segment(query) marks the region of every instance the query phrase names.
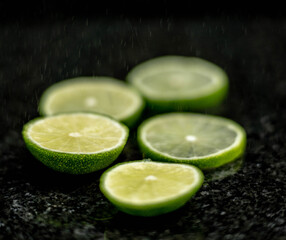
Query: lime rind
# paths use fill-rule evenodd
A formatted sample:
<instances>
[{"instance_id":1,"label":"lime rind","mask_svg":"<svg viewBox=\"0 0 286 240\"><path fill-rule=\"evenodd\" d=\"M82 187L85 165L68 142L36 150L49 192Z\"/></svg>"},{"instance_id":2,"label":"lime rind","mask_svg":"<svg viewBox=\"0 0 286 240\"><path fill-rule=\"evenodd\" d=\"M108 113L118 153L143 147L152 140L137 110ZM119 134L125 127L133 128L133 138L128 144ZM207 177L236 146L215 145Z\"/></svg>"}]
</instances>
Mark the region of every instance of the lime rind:
<instances>
[{"instance_id":1,"label":"lime rind","mask_svg":"<svg viewBox=\"0 0 286 240\"><path fill-rule=\"evenodd\" d=\"M112 194L108 190L105 185L106 179L108 176L109 172L118 167L127 164L150 162L156 163L150 160L135 160L133 161L119 163L109 168L104 172L100 178L100 189L106 198L121 211L131 215L145 217L149 217L156 216L168 213L176 210L180 208L188 202L197 192L201 187L204 181L204 176L201 170L194 166L183 164L178 164L181 166L191 167L197 175L196 180L197 180L188 191L186 191L170 198L159 201L147 203L136 203L129 201L124 201L118 198ZM156 162L159 164L171 164L178 165L175 163L160 163Z\"/></svg>"},{"instance_id":2,"label":"lime rind","mask_svg":"<svg viewBox=\"0 0 286 240\"><path fill-rule=\"evenodd\" d=\"M201 96L196 98L188 99L187 98L183 99L177 99L173 100L169 99L152 99L152 100L147 98L145 99L147 108L154 112L158 113L171 112L175 111L179 112L184 111L194 111L199 112L205 110L213 109L219 106L224 100L227 96L228 90L228 83L221 88L207 95Z\"/></svg>"},{"instance_id":3,"label":"lime rind","mask_svg":"<svg viewBox=\"0 0 286 240\"><path fill-rule=\"evenodd\" d=\"M149 158L156 161L171 162L191 164L196 166L202 169L211 169L219 167L225 164L233 161L240 157L244 154L246 146L246 133L243 127L237 123L229 119L221 117L210 115L206 115L194 113L172 113L160 114L152 117L146 120L138 127L137 134L137 139L139 147L144 157ZM188 158L178 157L172 156L166 153L159 152L147 141L145 136L146 128L151 122L159 120L165 116L171 116L173 115L178 115L201 116L205 116L211 118L215 120L222 121L227 124L228 124L230 128L233 128L237 134L236 138L234 143L228 147L217 152L206 156L196 156Z\"/></svg>"},{"instance_id":4,"label":"lime rind","mask_svg":"<svg viewBox=\"0 0 286 240\"><path fill-rule=\"evenodd\" d=\"M121 143L115 147L103 151L91 153L65 152L58 151L54 150L50 150L41 146L31 139L29 135L29 129L35 124L39 121L50 117L39 117L32 120L27 123L23 126L22 135L26 146L33 156L45 165L53 170L65 173L78 175L83 174L89 173L103 169L107 167L115 161L119 156L123 150L127 141L129 133L129 129L125 125L110 118L106 116L102 116L97 114L90 114L100 116L115 122L120 125L124 133ZM68 113L72 115L74 113ZM56 115L60 116L61 114Z\"/></svg>"},{"instance_id":5,"label":"lime rind","mask_svg":"<svg viewBox=\"0 0 286 240\"><path fill-rule=\"evenodd\" d=\"M95 76L91 77L83 76L70 79L63 80L52 85L45 90L41 95L38 108L38 112L43 116L49 116L62 113L81 112L89 112L107 115L123 123L129 127L133 127L138 121L145 107L145 102L138 90L131 85L123 81L111 77L103 76ZM127 95L132 98L132 104L129 108L125 108L124 111L121 111L118 116L105 112L104 108L102 109L93 108L89 109L84 109L84 106L80 109L74 110L68 110L56 111L52 109L51 103L56 94L60 93L62 91L67 91L73 87L77 87L76 90L86 84L86 85L90 84L91 87L96 87L96 85L101 88L105 88L111 91L117 91L120 89L121 92L126 92Z\"/></svg>"},{"instance_id":6,"label":"lime rind","mask_svg":"<svg viewBox=\"0 0 286 240\"><path fill-rule=\"evenodd\" d=\"M127 74L126 79L139 90L145 99L149 109L154 109L158 112L194 110L197 111L212 108L220 105L227 95L229 86L228 77L225 71L220 67L213 63L203 59L194 57L166 55L148 60L137 65ZM174 91L169 94L166 90L161 90L148 86L149 85L143 82L153 77L153 83L156 75L162 74L163 72L166 76L166 78L171 75L178 76L183 75L188 76L195 74L203 78L210 79L209 84L197 89L188 87L184 87L178 92ZM174 78L171 85L175 85L178 79ZM166 85L167 79L161 83Z\"/></svg>"}]
</instances>

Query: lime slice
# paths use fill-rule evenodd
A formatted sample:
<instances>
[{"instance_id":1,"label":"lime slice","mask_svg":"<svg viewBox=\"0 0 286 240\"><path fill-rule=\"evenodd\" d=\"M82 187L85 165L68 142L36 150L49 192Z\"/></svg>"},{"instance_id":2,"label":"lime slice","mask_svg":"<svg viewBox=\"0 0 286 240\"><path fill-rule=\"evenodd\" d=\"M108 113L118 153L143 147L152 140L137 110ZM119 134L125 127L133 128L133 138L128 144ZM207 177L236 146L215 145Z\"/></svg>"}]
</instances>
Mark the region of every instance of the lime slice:
<instances>
[{"instance_id":1,"label":"lime slice","mask_svg":"<svg viewBox=\"0 0 286 240\"><path fill-rule=\"evenodd\" d=\"M246 134L243 128L238 124L231 120L224 118L215 116L191 113L167 113L152 117L144 121L138 128L138 140L140 148L145 155L153 160L183 163L187 163L195 165L202 169L215 168L234 160L244 153L246 142Z\"/></svg>"},{"instance_id":2,"label":"lime slice","mask_svg":"<svg viewBox=\"0 0 286 240\"><path fill-rule=\"evenodd\" d=\"M128 130L126 126L108 117L95 114L83 113L76 113L72 114L61 114L54 116L34 119L24 125L22 133L27 147L36 158L49 167L55 170L72 174L80 174L89 173L106 167L112 163L119 155L122 151L126 143L128 136Z\"/></svg>"},{"instance_id":3,"label":"lime slice","mask_svg":"<svg viewBox=\"0 0 286 240\"><path fill-rule=\"evenodd\" d=\"M133 126L140 116L144 106L144 102L140 94L132 87L120 80L109 77L77 77L79 78L69 79L56 83L48 88L42 95L39 106L39 110L42 115L47 116L54 115L59 113L80 112L92 112L104 114L113 117L113 118L122 122L128 126Z\"/></svg>"},{"instance_id":4,"label":"lime slice","mask_svg":"<svg viewBox=\"0 0 286 240\"><path fill-rule=\"evenodd\" d=\"M170 163L163 163L141 160L117 164L104 172L100 179L100 189L109 201L113 203L120 210L131 215L144 216L155 216L170 212L181 207L198 191L202 184L204 178L202 172L197 168L191 165Z\"/></svg>"},{"instance_id":5,"label":"lime slice","mask_svg":"<svg viewBox=\"0 0 286 240\"><path fill-rule=\"evenodd\" d=\"M196 57L174 56L162 56L144 62L134 67L127 75L127 80L137 88L145 98L150 108L161 111L165 111L202 110L217 106L221 103L226 96L228 89L228 77L225 72L218 66L208 61Z\"/></svg>"}]
</instances>

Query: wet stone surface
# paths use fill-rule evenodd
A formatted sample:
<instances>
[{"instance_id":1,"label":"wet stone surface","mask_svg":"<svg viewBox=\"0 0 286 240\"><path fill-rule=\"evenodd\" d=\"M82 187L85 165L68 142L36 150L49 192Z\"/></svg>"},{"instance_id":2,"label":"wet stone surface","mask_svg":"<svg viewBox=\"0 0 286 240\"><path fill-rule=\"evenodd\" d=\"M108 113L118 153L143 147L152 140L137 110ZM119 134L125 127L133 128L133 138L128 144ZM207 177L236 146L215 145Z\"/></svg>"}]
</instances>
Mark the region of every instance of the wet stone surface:
<instances>
[{"instance_id":1,"label":"wet stone surface","mask_svg":"<svg viewBox=\"0 0 286 240\"><path fill-rule=\"evenodd\" d=\"M210 17L189 19L159 18L142 19L122 17L114 19L56 19L40 22L12 22L1 23L0 32L0 95L1 99L0 130L0 239L130 239L146 240L153 239L198 239L219 240L262 239L281 240L286 238L286 156L285 105L286 19L250 18ZM248 138L247 149L243 161L233 163L230 168L225 167L218 172L206 173L207 180L199 192L182 208L168 215L151 218L142 218L130 216L117 211L101 194L98 184L102 171L82 176L72 176L54 172L35 160L25 147L21 135L21 130L24 123L38 115L37 110L38 99L45 88L60 80L81 75L106 75L123 79L131 67L142 61L157 56L167 54L190 55L204 58L216 63L226 70L230 79L230 92L227 99L216 113L234 120L245 127ZM133 129L127 145L117 162L143 159L136 143L136 129ZM143 119L149 116L146 111Z\"/></svg>"}]
</instances>

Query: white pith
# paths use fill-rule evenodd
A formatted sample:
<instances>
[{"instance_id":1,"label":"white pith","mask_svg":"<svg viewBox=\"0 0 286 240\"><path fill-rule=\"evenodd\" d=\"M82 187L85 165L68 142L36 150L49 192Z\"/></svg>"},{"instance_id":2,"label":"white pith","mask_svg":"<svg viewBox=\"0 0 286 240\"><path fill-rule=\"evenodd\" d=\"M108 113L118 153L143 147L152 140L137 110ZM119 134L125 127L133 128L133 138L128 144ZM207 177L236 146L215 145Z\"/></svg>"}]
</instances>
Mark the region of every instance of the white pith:
<instances>
[{"instance_id":1,"label":"white pith","mask_svg":"<svg viewBox=\"0 0 286 240\"><path fill-rule=\"evenodd\" d=\"M193 135L187 135L185 138L185 140L191 142L195 142L197 139L197 137Z\"/></svg>"},{"instance_id":2,"label":"white pith","mask_svg":"<svg viewBox=\"0 0 286 240\"><path fill-rule=\"evenodd\" d=\"M85 102L85 105L89 107L92 107L96 105L97 103L97 99L94 97L87 97L84 102Z\"/></svg>"}]
</instances>

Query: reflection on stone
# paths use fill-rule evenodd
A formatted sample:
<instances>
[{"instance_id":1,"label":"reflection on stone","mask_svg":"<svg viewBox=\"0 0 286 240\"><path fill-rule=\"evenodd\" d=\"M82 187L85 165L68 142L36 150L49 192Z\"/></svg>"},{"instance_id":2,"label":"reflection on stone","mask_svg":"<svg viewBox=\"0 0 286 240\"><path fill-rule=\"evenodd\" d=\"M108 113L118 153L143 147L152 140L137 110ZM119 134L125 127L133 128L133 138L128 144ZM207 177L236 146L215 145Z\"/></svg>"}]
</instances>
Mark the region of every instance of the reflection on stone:
<instances>
[{"instance_id":1,"label":"reflection on stone","mask_svg":"<svg viewBox=\"0 0 286 240\"><path fill-rule=\"evenodd\" d=\"M217 180L221 180L236 173L241 169L243 165L244 159L245 158L241 157L227 164L215 169L209 170L204 171L205 178L205 182L209 182Z\"/></svg>"}]
</instances>

